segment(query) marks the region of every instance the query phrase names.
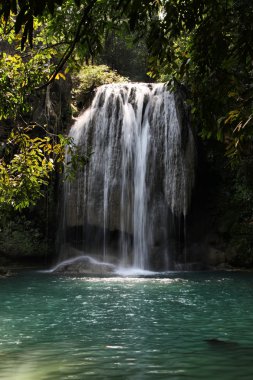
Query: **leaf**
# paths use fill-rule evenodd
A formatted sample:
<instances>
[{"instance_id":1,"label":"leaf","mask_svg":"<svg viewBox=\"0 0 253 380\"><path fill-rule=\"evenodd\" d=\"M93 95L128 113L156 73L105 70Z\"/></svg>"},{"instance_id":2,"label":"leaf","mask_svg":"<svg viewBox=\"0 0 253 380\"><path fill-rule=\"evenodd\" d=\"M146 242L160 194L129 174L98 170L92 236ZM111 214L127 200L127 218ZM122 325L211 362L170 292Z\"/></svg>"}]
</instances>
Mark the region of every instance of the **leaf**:
<instances>
[{"instance_id":1,"label":"leaf","mask_svg":"<svg viewBox=\"0 0 253 380\"><path fill-rule=\"evenodd\" d=\"M216 137L218 142L219 140L220 142L223 141L223 134L221 129L220 128L217 132Z\"/></svg>"},{"instance_id":2,"label":"leaf","mask_svg":"<svg viewBox=\"0 0 253 380\"><path fill-rule=\"evenodd\" d=\"M228 97L238 97L238 93L232 91L228 93Z\"/></svg>"},{"instance_id":3,"label":"leaf","mask_svg":"<svg viewBox=\"0 0 253 380\"><path fill-rule=\"evenodd\" d=\"M224 117L220 117L217 121L218 126L219 126L223 123L226 118L227 117L222 116Z\"/></svg>"},{"instance_id":4,"label":"leaf","mask_svg":"<svg viewBox=\"0 0 253 380\"><path fill-rule=\"evenodd\" d=\"M66 80L66 76L62 73L60 72L56 75L55 79L58 80L61 78L64 80Z\"/></svg>"},{"instance_id":5,"label":"leaf","mask_svg":"<svg viewBox=\"0 0 253 380\"><path fill-rule=\"evenodd\" d=\"M228 117L225 120L225 124L227 124L231 123L237 119L240 113L240 110L233 110L228 113Z\"/></svg>"}]
</instances>

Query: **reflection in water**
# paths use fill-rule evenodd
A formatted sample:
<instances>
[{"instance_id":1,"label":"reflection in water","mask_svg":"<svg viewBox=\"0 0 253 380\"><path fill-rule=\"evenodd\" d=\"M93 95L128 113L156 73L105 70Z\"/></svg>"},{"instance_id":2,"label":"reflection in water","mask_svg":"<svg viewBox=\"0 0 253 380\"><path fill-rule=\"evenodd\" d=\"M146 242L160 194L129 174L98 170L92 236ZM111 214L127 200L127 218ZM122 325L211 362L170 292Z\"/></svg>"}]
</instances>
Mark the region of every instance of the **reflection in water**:
<instances>
[{"instance_id":1,"label":"reflection in water","mask_svg":"<svg viewBox=\"0 0 253 380\"><path fill-rule=\"evenodd\" d=\"M28 352L27 355L23 355L14 362L6 360L4 368L1 370L0 379L19 380L33 380L52 379L52 376L59 372L59 364L55 363L50 364L50 362L46 363L43 365L37 360L33 357L35 352ZM43 356L43 352L38 351L35 355Z\"/></svg>"},{"instance_id":2,"label":"reflection in water","mask_svg":"<svg viewBox=\"0 0 253 380\"><path fill-rule=\"evenodd\" d=\"M238 342L228 341L230 340L225 340L214 338L210 339L206 339L206 342L212 347L216 348L233 349L240 347Z\"/></svg>"},{"instance_id":3,"label":"reflection in water","mask_svg":"<svg viewBox=\"0 0 253 380\"><path fill-rule=\"evenodd\" d=\"M251 380L253 376L252 354L253 350L253 334L252 329L253 313L252 290L253 280L250 274L208 274L172 273L166 277L162 275L155 277L101 277L63 277L38 274L2 279L0 289L0 380L24 380L107 379L193 379L221 380L242 379Z\"/></svg>"}]
</instances>

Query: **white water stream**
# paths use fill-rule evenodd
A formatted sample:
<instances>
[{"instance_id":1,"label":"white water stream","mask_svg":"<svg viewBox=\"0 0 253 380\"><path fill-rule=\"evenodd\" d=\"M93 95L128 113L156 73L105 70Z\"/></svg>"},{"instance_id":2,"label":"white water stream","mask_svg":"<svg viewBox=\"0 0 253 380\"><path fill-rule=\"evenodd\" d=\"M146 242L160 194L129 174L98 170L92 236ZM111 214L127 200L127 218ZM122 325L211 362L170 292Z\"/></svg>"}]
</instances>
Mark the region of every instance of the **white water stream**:
<instances>
[{"instance_id":1,"label":"white water stream","mask_svg":"<svg viewBox=\"0 0 253 380\"><path fill-rule=\"evenodd\" d=\"M83 154L87 154L90 149L93 153L88 164L79 173L76 181L66 183L64 188L62 242L67 241L71 231L71 240L77 242L78 248L87 252L94 247L94 252L103 254L103 261L109 261L113 250L111 246L116 247L118 262L122 268L131 266L140 270L149 270L151 261L160 260L163 268L168 269L171 257L170 236L174 217L185 216L189 207L194 178L195 152L192 132L188 125L183 125L182 120L175 96L169 92L163 84L118 84L106 85L99 88L90 108L80 116L70 131L70 135L76 144L82 147Z\"/></svg>"}]
</instances>

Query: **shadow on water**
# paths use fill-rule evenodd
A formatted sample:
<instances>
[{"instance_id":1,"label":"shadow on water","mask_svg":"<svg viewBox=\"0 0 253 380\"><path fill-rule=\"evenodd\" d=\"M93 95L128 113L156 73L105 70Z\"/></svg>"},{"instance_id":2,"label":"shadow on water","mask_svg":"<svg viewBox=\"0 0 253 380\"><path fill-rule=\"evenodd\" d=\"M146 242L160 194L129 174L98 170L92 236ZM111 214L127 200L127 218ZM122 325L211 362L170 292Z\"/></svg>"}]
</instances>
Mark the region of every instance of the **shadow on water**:
<instances>
[{"instance_id":1,"label":"shadow on water","mask_svg":"<svg viewBox=\"0 0 253 380\"><path fill-rule=\"evenodd\" d=\"M209 339L206 339L205 341L208 345L208 346L213 348L214 349L223 349L225 350L236 349L240 348L240 344L238 342L232 341L223 340L218 338L213 338Z\"/></svg>"}]
</instances>

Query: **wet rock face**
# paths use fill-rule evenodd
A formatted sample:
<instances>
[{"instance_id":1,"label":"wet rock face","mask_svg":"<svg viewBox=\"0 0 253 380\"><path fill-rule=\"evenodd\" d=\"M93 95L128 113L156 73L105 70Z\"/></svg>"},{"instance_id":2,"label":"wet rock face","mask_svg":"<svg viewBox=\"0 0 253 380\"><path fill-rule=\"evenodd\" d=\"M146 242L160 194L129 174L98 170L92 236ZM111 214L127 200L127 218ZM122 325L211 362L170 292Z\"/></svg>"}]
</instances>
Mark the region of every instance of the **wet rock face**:
<instances>
[{"instance_id":1,"label":"wet rock face","mask_svg":"<svg viewBox=\"0 0 253 380\"><path fill-rule=\"evenodd\" d=\"M32 120L40 125L46 125L50 132L58 133L58 132L66 129L71 121L71 91L72 85L70 77L69 78L68 74L66 80L56 81L47 87L47 88L43 97L40 93L31 97L30 102L32 105L33 111L31 116Z\"/></svg>"},{"instance_id":2,"label":"wet rock face","mask_svg":"<svg viewBox=\"0 0 253 380\"><path fill-rule=\"evenodd\" d=\"M169 241L174 218L186 214L188 210L194 181L195 159L194 139L185 113L179 111L183 104L178 97L168 92L163 84L112 84L99 88L90 108L80 117L70 131L70 135L85 155L90 149L93 153L87 166L79 172L77 180L73 183L66 183L64 193L63 231L71 227L83 226L83 235L87 235L84 226L92 226L103 232L101 248L106 256L111 232L118 231L118 250L121 254L121 261L145 269L149 268L151 256L159 256L151 252L159 252L163 257L156 260L156 266L167 266L170 261ZM158 251L157 246L163 248Z\"/></svg>"}]
</instances>

